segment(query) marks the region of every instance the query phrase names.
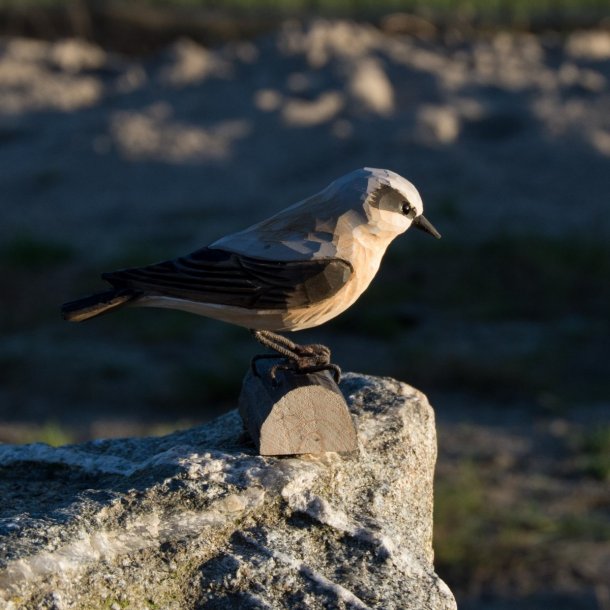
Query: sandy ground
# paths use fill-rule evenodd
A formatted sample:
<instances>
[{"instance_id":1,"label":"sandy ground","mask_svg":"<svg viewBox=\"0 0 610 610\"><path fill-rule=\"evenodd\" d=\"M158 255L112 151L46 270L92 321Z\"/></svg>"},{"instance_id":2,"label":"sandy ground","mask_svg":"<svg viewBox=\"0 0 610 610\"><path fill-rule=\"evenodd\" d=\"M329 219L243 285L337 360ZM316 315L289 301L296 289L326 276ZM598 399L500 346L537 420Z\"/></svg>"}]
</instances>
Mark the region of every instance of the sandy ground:
<instances>
[{"instance_id":1,"label":"sandy ground","mask_svg":"<svg viewBox=\"0 0 610 610\"><path fill-rule=\"evenodd\" d=\"M610 233L610 33L579 31L565 38L500 33L472 41L386 36L371 26L318 20L307 25L288 23L272 36L210 50L184 39L147 60L124 58L76 39L53 43L13 38L0 41L0 232L1 256L0 432L3 440L61 440L65 425L85 437L150 432L154 426L201 420L232 403L241 374L255 350L246 333L211 322L156 312L131 312L79 327L60 323L57 307L61 302L99 288L98 271L150 261L190 251L316 191L341 174L363 166L389 167L414 181L423 195L427 215L455 248L467 248L476 261L478 243L528 237L607 244ZM496 500L509 514L516 499L532 494L560 515L607 517L610 503L604 486L584 478L572 450L580 432L607 419L607 399L582 394L575 410L562 411L548 392L506 407L461 387L459 395L409 372L409 361L425 354L430 364L464 361L472 351L489 358L492 367L504 365L557 337L595 336L594 363L600 379L606 379L608 323L562 312L560 326L513 319L499 323L457 324L449 311L413 312L408 303L397 308L406 327L390 337L333 325L306 338L328 341L345 369L392 374L423 384L432 397L441 421L441 472L447 481L462 481L464 460L479 466L480 483L511 494ZM502 579L482 573L463 588L479 600L488 587L501 595L484 607L503 608L503 600L522 594L521 608L540 607L542 599L571 608L610 608L602 576L610 561L607 539L599 531L587 548L591 564L577 572L579 548L569 545L556 570L539 568L555 550L540 554L528 573ZM406 235L412 247L392 249L392 268L416 271L428 250L418 250L421 236ZM564 538L540 538L551 550ZM409 335L413 316L426 320ZM508 575L519 572L504 563L497 570ZM360 313L368 314L378 301L367 301ZM543 599L548 587L560 592ZM437 282L447 281L441 265ZM573 506L565 497L580 497Z\"/></svg>"}]
</instances>

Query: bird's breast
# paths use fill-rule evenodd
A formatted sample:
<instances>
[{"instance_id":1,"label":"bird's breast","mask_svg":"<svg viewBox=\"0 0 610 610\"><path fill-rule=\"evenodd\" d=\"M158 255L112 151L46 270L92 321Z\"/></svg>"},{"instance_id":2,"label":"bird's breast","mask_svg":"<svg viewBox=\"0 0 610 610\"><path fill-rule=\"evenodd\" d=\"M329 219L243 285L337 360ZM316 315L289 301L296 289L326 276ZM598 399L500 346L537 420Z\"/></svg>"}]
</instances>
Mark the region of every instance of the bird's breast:
<instances>
[{"instance_id":1,"label":"bird's breast","mask_svg":"<svg viewBox=\"0 0 610 610\"><path fill-rule=\"evenodd\" d=\"M378 243L371 243L371 239L363 242L355 236L348 243L338 244L337 257L350 262L354 270L351 278L342 289L330 298L315 304L309 307L285 312L283 316L283 321L286 330L300 330L320 325L342 313L352 305L368 287L378 271L386 246Z\"/></svg>"},{"instance_id":2,"label":"bird's breast","mask_svg":"<svg viewBox=\"0 0 610 610\"><path fill-rule=\"evenodd\" d=\"M393 236L382 234L373 234L359 226L351 230L339 233L335 245L336 257L350 262L354 270L353 285L351 289L357 294L356 298L366 290L378 271L384 254Z\"/></svg>"}]
</instances>

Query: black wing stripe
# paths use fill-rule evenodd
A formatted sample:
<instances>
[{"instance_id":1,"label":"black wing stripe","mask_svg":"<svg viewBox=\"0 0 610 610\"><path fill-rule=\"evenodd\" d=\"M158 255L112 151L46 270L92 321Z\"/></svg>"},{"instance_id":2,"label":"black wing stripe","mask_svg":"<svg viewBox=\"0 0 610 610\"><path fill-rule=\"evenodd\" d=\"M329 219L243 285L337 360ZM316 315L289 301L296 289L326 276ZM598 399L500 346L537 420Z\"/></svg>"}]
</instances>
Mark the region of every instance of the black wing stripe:
<instances>
[{"instance_id":1,"label":"black wing stripe","mask_svg":"<svg viewBox=\"0 0 610 610\"><path fill-rule=\"evenodd\" d=\"M240 275L240 268L228 267L224 265L210 266L212 265L202 265L198 263L194 263L185 259L177 259L172 265L171 271L173 271L177 268L179 268L197 275L204 274L218 274L233 275L231 274Z\"/></svg>"},{"instance_id":2,"label":"black wing stripe","mask_svg":"<svg viewBox=\"0 0 610 610\"><path fill-rule=\"evenodd\" d=\"M158 272L157 270L145 268L141 270L127 270L121 274L127 279L156 282L162 282L170 284L184 284L189 286L196 287L197 283L203 280L203 285L236 286L252 286L252 280L237 276L233 277L221 276L216 277L204 274L193 274L181 272L178 270Z\"/></svg>"},{"instance_id":3,"label":"black wing stripe","mask_svg":"<svg viewBox=\"0 0 610 610\"><path fill-rule=\"evenodd\" d=\"M225 294L249 294L255 291L256 287L248 286L201 284L190 282L171 281L165 278L161 280L153 277L145 277L141 278L136 276L128 278L129 282L142 288L147 288L158 293L181 291L192 293L199 293L203 295L210 293Z\"/></svg>"},{"instance_id":4,"label":"black wing stripe","mask_svg":"<svg viewBox=\"0 0 610 610\"><path fill-rule=\"evenodd\" d=\"M134 268L103 274L104 278L117 288L128 288L135 291L196 301L250 308L283 309L290 307L307 307L335 295L349 280L353 272L351 265L340 259L277 262L256 259L217 249L204 248L184 257L140 268Z\"/></svg>"}]
</instances>

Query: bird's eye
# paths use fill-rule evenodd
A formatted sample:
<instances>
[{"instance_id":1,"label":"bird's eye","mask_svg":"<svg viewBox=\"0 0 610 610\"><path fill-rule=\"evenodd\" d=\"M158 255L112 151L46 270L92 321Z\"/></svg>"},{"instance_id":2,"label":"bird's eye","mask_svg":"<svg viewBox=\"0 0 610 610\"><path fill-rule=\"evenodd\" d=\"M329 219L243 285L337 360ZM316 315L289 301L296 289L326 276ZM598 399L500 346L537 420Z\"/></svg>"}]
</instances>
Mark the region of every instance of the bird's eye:
<instances>
[{"instance_id":1,"label":"bird's eye","mask_svg":"<svg viewBox=\"0 0 610 610\"><path fill-rule=\"evenodd\" d=\"M402 213L406 215L409 215L412 211L413 213L413 208L409 202L405 201L402 205Z\"/></svg>"}]
</instances>

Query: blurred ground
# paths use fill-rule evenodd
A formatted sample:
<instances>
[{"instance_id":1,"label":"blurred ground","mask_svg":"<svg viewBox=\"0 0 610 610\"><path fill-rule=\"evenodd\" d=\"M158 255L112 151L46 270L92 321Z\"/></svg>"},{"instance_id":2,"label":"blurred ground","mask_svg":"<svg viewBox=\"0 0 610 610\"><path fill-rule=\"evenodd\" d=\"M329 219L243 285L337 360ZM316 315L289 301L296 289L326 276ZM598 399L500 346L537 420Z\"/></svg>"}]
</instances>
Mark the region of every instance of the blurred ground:
<instances>
[{"instance_id":1,"label":"blurred ground","mask_svg":"<svg viewBox=\"0 0 610 610\"><path fill-rule=\"evenodd\" d=\"M209 49L182 39L146 59L127 58L75 39L48 42L11 37L0 41L0 272L4 283L0 299L0 441L61 443L92 437L156 433L206 419L234 405L241 377L257 348L246 331L184 314L165 311L126 311L76 327L60 322L59 304L102 287L98 272L183 254L315 192L341 174L365 165L392 168L418 185L430 219L444 234L441 242L410 232L393 245L373 286L354 308L322 329L300 334L297 339L326 342L344 369L397 377L426 391L436 409L440 428L436 542L438 570L456 592L463 608L610 608L607 576L610 566L609 316L610 34L601 30L542 36L501 32L467 38L450 34L387 35L370 25L317 19L306 25L290 20L270 35Z\"/></svg>"}]
</instances>

